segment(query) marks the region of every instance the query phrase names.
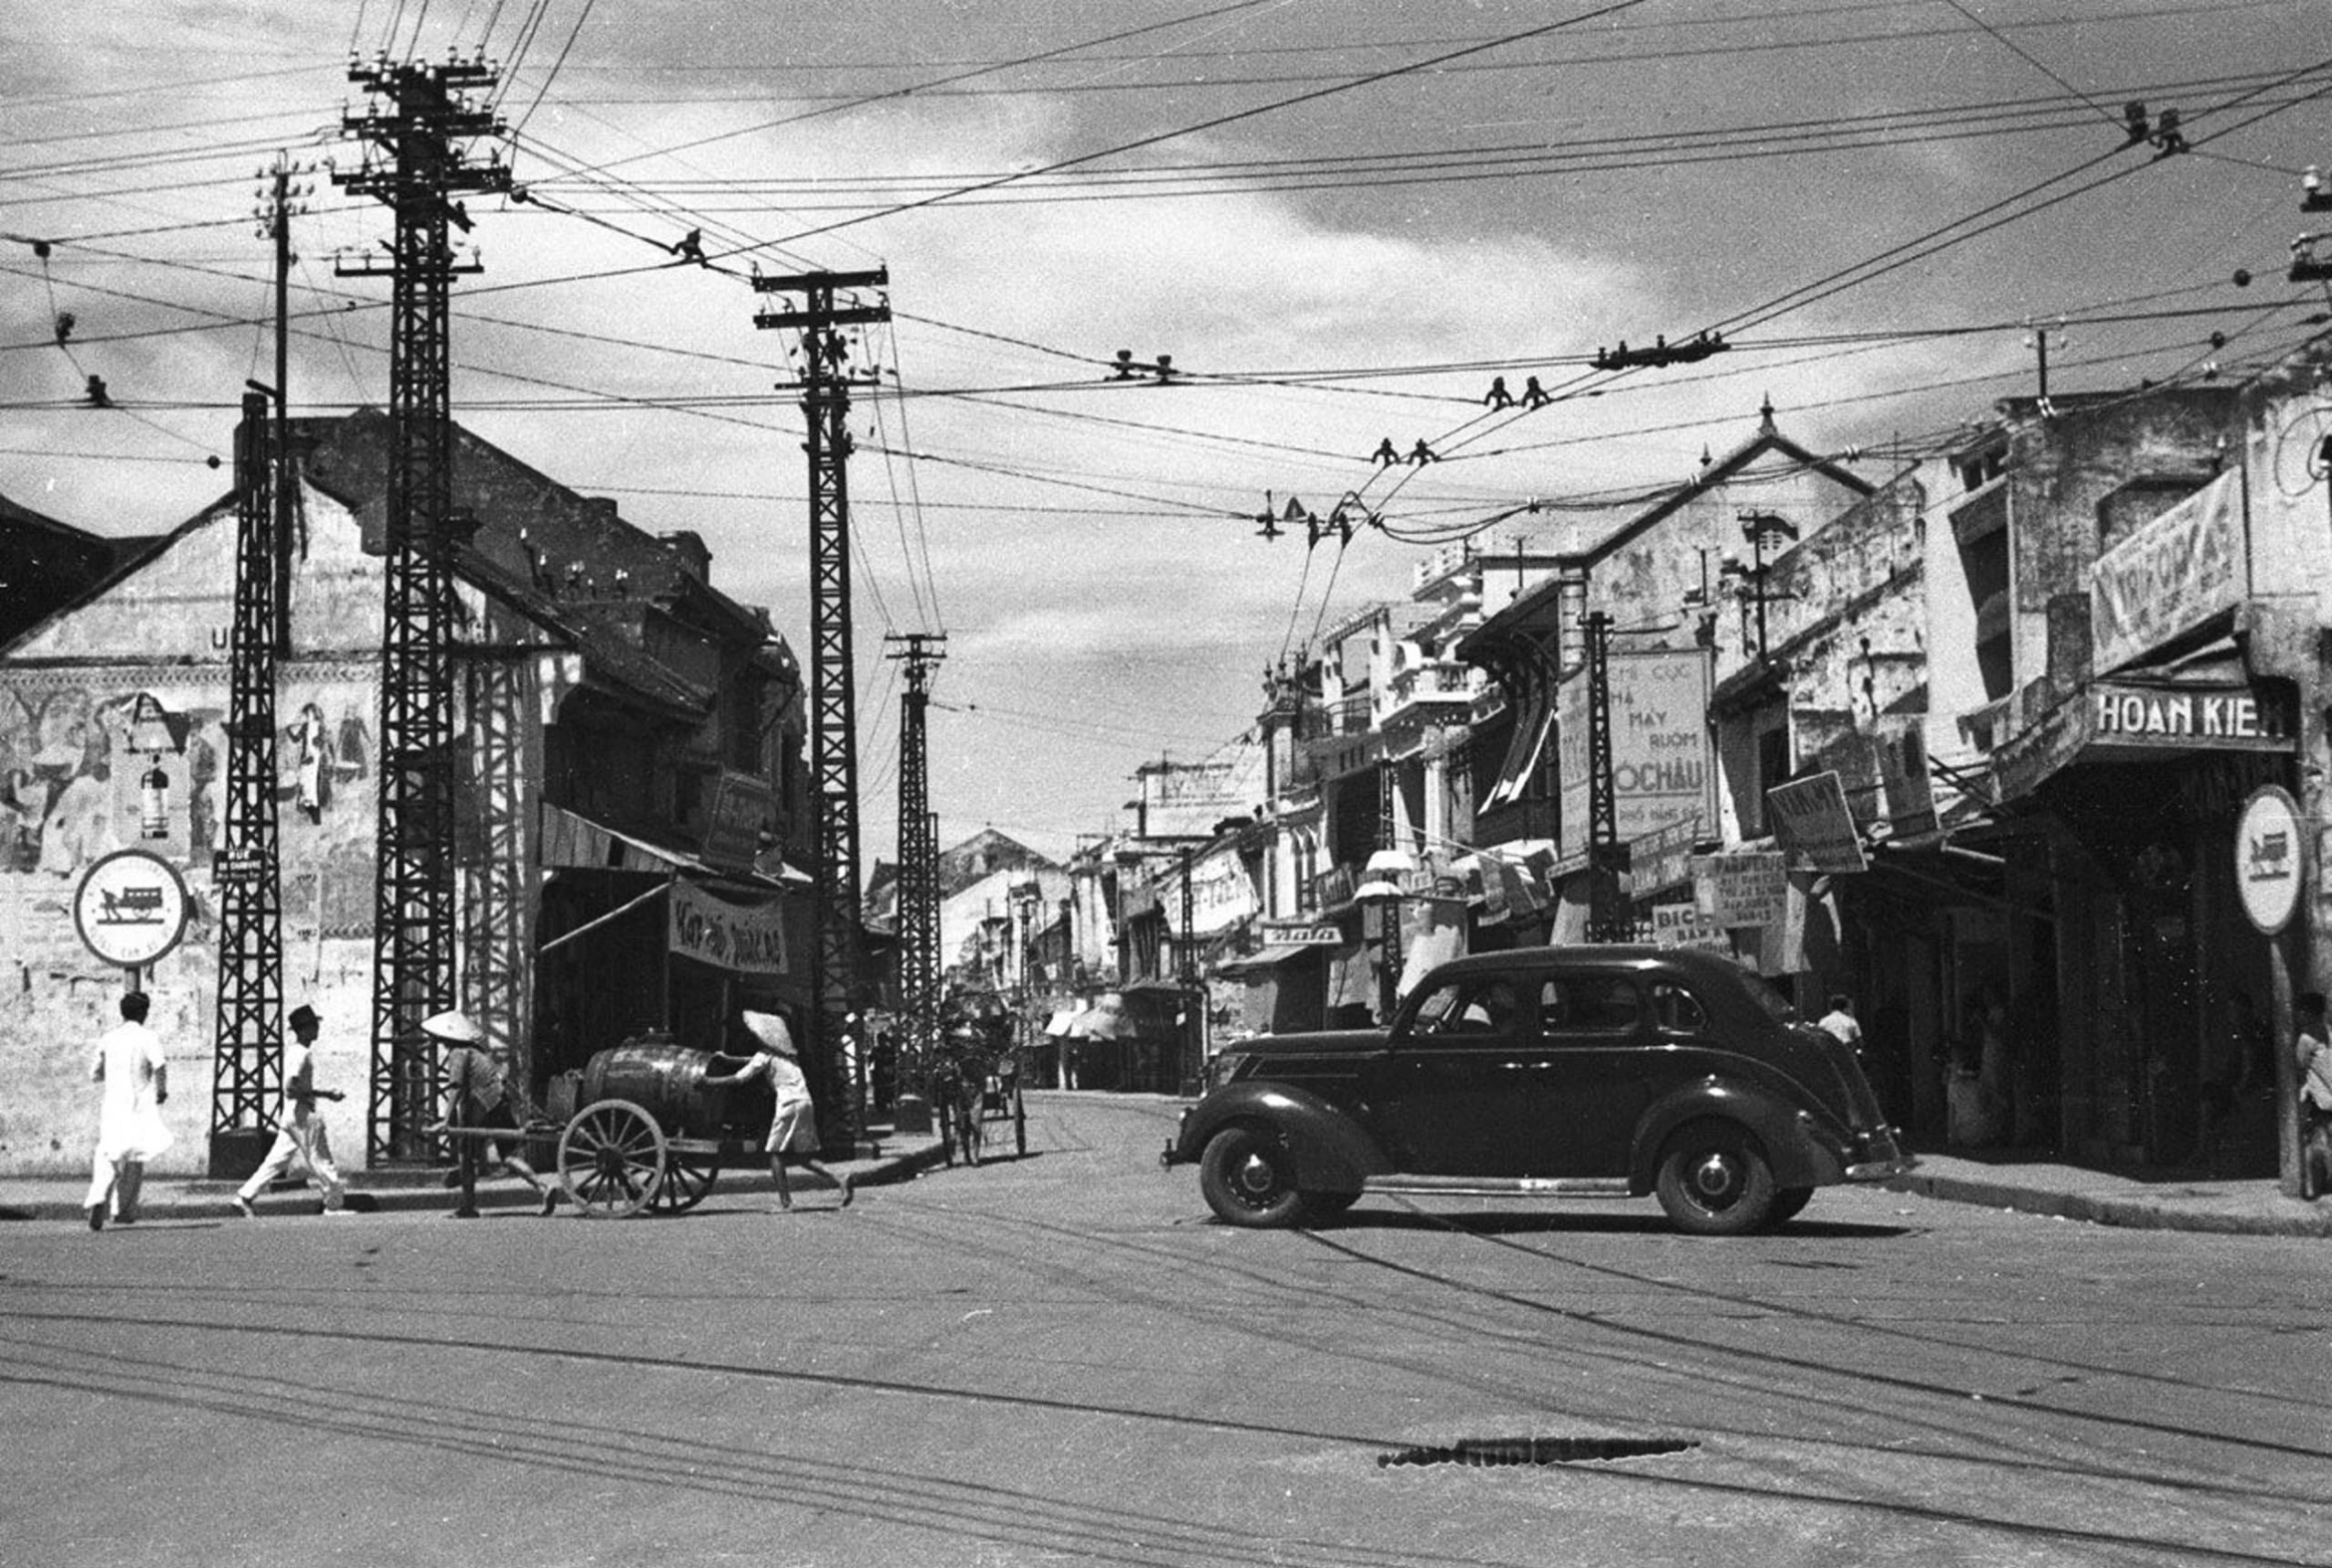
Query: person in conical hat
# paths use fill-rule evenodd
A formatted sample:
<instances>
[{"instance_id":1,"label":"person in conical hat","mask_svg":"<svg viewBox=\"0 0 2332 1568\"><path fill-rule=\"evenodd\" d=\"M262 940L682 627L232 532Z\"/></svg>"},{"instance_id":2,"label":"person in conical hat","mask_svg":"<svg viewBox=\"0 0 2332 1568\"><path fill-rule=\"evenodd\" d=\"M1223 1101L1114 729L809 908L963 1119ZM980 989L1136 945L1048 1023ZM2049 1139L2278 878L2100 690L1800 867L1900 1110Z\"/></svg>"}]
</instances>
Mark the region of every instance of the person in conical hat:
<instances>
[{"instance_id":1,"label":"person in conical hat","mask_svg":"<svg viewBox=\"0 0 2332 1568\"><path fill-rule=\"evenodd\" d=\"M479 1164L500 1168L522 1178L539 1196L539 1215L552 1215L562 1195L562 1188L546 1183L524 1158L516 1095L509 1081L505 1049L486 1049L484 1031L472 1017L458 1009L447 1009L423 1019L419 1028L446 1047L443 1063L444 1100L442 1120L424 1130L433 1133L456 1129L470 1136L455 1139L462 1198L452 1217L476 1217L474 1186ZM509 1133L508 1144L495 1137L476 1138L479 1133Z\"/></svg>"},{"instance_id":2,"label":"person in conical hat","mask_svg":"<svg viewBox=\"0 0 2332 1568\"><path fill-rule=\"evenodd\" d=\"M849 1175L838 1176L814 1158L821 1149L815 1121L815 1109L790 1030L782 1015L747 1009L741 1015L741 1023L759 1047L740 1069L730 1074L705 1073L703 1083L746 1083L766 1076L775 1093L776 1108L765 1145L781 1210L791 1210L793 1203L788 1167L796 1164L834 1184L840 1191L840 1206L848 1207L854 1199L854 1179Z\"/></svg>"}]
</instances>

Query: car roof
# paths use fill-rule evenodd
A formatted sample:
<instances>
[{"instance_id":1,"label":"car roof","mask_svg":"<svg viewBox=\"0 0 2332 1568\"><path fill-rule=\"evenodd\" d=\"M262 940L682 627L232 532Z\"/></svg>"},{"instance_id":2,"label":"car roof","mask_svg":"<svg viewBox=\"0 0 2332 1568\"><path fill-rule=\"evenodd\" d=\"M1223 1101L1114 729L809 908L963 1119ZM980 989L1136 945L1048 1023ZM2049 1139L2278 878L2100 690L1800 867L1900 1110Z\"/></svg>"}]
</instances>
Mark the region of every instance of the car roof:
<instances>
[{"instance_id":1,"label":"car roof","mask_svg":"<svg viewBox=\"0 0 2332 1568\"><path fill-rule=\"evenodd\" d=\"M1451 960L1435 969L1434 974L1454 978L1485 973L1555 973L1588 967L1665 970L1684 976L1711 980L1740 977L1747 972L1731 957L1704 949L1661 947L1645 944L1576 944L1556 946L1524 947L1472 954Z\"/></svg>"}]
</instances>

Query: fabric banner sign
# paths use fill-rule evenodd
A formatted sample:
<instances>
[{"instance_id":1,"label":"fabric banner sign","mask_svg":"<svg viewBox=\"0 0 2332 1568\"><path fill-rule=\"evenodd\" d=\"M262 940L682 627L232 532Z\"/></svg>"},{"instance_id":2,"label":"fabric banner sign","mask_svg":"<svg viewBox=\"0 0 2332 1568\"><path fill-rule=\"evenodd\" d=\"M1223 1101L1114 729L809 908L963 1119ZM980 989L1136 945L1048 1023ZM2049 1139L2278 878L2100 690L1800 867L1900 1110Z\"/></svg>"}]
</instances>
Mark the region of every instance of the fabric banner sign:
<instances>
[{"instance_id":1,"label":"fabric banner sign","mask_svg":"<svg viewBox=\"0 0 2332 1568\"><path fill-rule=\"evenodd\" d=\"M788 969L782 903L775 899L756 905L731 904L684 882L673 882L669 895L669 948L673 953L741 973L784 974Z\"/></svg>"}]
</instances>

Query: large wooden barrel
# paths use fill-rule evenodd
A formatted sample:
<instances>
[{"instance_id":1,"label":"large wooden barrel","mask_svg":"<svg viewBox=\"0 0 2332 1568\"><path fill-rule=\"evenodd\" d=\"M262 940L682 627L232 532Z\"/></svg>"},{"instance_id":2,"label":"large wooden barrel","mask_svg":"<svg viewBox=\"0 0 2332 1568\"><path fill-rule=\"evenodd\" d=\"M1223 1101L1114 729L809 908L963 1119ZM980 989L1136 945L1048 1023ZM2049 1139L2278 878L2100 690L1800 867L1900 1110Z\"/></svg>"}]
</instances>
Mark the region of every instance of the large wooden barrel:
<instances>
[{"instance_id":1,"label":"large wooden barrel","mask_svg":"<svg viewBox=\"0 0 2332 1568\"><path fill-rule=\"evenodd\" d=\"M643 1107L654 1117L666 1137L716 1138L732 1112L727 1086L703 1082L713 1058L710 1052L677 1044L670 1035L658 1031L636 1036L619 1046L593 1054L582 1075L579 1109L606 1099L629 1100Z\"/></svg>"}]
</instances>

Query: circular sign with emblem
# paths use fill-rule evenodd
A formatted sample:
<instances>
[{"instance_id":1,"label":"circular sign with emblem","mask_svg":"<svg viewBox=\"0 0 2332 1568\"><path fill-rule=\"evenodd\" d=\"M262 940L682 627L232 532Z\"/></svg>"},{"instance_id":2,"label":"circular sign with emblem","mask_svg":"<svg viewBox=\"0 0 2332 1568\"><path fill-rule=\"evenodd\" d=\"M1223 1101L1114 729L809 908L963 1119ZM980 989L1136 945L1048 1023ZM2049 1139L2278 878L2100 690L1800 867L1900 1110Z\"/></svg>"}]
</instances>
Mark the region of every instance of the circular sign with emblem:
<instances>
[{"instance_id":1,"label":"circular sign with emblem","mask_svg":"<svg viewBox=\"0 0 2332 1568\"><path fill-rule=\"evenodd\" d=\"M184 931L189 904L182 879L170 863L147 851L130 849L111 853L91 866L76 892L73 908L77 931L90 950L103 961L127 968L151 964L176 946Z\"/></svg>"},{"instance_id":2,"label":"circular sign with emblem","mask_svg":"<svg viewBox=\"0 0 2332 1568\"><path fill-rule=\"evenodd\" d=\"M2304 882L2304 846L2301 818L2292 796L2277 786L2261 786L2246 799L2237 824L2234 849L2236 890L2247 917L2261 933L2273 935L2283 930L2296 913Z\"/></svg>"}]
</instances>

